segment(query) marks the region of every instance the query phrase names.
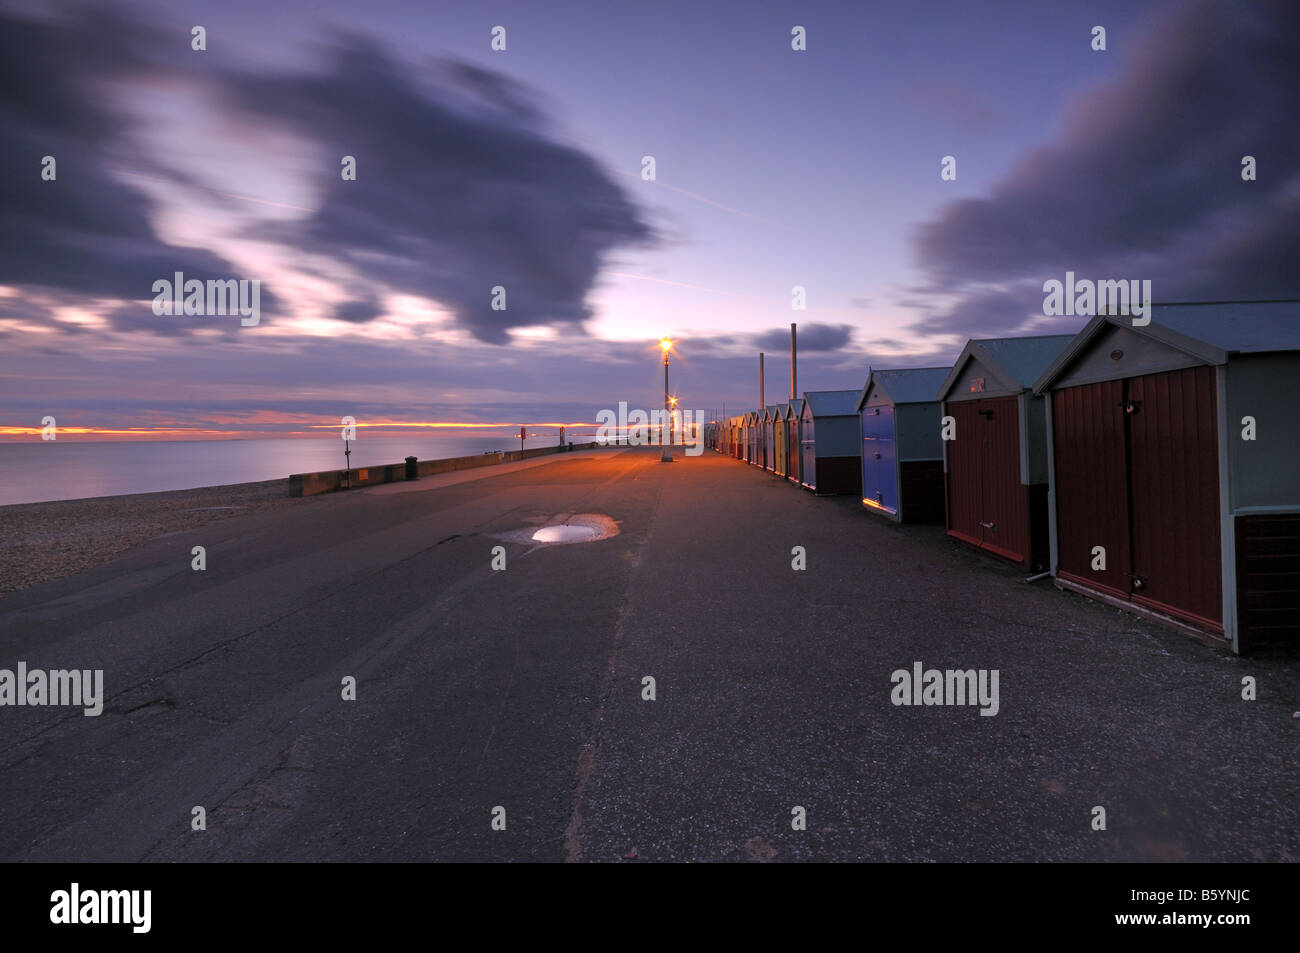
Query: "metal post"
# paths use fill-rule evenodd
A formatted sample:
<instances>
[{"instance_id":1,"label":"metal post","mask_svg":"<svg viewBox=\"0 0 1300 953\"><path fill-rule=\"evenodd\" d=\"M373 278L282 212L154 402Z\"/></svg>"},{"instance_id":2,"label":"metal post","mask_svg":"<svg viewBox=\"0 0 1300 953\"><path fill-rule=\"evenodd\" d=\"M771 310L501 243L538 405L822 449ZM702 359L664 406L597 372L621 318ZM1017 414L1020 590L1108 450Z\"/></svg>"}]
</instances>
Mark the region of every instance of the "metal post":
<instances>
[{"instance_id":1,"label":"metal post","mask_svg":"<svg viewBox=\"0 0 1300 953\"><path fill-rule=\"evenodd\" d=\"M791 371L790 400L797 399L798 395L797 386L797 357L796 334L796 324L791 322L790 329L790 363Z\"/></svg>"},{"instance_id":2,"label":"metal post","mask_svg":"<svg viewBox=\"0 0 1300 953\"><path fill-rule=\"evenodd\" d=\"M669 359L667 351L665 351L664 360L664 402L665 420L661 422L660 435L660 442L662 447L664 444L664 425L670 422L669 411L670 400L669 379ZM671 445L671 436L669 442Z\"/></svg>"}]
</instances>

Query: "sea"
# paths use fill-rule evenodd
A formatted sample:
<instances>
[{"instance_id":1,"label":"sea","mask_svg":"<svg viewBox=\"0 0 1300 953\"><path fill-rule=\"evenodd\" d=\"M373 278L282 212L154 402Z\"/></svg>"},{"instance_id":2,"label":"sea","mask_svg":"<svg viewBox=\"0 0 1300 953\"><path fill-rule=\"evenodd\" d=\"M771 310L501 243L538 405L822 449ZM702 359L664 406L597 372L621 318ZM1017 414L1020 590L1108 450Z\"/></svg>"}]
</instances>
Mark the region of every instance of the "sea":
<instances>
[{"instance_id":1,"label":"sea","mask_svg":"<svg viewBox=\"0 0 1300 953\"><path fill-rule=\"evenodd\" d=\"M0 505L53 501L184 489L286 478L291 474L345 468L344 442L335 434L329 437L186 441L91 441L62 438L52 441L0 442ZM390 437L361 435L350 444L353 469L402 462L407 455L423 459L440 459L522 448L517 435L461 435L444 434ZM525 449L558 445L558 433L541 433L522 442ZM566 441L581 443L595 439L593 434L566 433Z\"/></svg>"}]
</instances>

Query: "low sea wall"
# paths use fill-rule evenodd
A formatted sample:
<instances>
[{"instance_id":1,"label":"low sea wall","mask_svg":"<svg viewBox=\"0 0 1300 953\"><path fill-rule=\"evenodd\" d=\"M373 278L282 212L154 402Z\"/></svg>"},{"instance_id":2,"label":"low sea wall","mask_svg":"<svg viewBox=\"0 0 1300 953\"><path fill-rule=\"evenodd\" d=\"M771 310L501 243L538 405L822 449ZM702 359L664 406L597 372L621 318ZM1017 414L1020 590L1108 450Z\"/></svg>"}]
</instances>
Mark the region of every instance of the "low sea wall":
<instances>
[{"instance_id":1,"label":"low sea wall","mask_svg":"<svg viewBox=\"0 0 1300 953\"><path fill-rule=\"evenodd\" d=\"M368 467L361 467L350 470L333 470L289 475L289 495L294 498L347 489L406 480L406 466L404 462ZM562 447L554 446L512 451L491 452L453 458L418 461L416 478L451 472L515 462L572 450L592 449L600 444L591 442Z\"/></svg>"}]
</instances>

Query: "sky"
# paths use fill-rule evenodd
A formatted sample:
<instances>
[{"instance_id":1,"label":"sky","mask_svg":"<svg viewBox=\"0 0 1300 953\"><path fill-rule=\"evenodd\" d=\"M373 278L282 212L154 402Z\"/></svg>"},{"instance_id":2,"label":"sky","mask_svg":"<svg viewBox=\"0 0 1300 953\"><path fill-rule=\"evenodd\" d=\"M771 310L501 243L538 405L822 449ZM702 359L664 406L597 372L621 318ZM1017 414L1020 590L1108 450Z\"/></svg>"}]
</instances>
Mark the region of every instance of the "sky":
<instances>
[{"instance_id":1,"label":"sky","mask_svg":"<svg viewBox=\"0 0 1300 953\"><path fill-rule=\"evenodd\" d=\"M1157 302L1300 298L1300 4L1286 2L791 2L613 4L606 2L174 2L4 5L0 19L0 440L37 440L45 415L74 438L222 438L319 433L348 415L379 433L489 423L506 427L593 423L601 409L661 405L660 337L675 341L670 380L681 406L711 415L759 405L758 352L766 352L766 402L789 397L789 323L799 324L799 390L861 388L869 368L951 364L968 338L1074 332L1084 319L1043 315L1043 282L1051 278L1150 279ZM174 276L259 281L260 321L251 327L232 315L156 315L154 282ZM355 157L356 179L342 177L343 156ZM940 176L945 155L955 159L955 179ZM193 27L203 26L206 49L193 49ZM1246 155L1255 157L1255 179L1241 176Z\"/></svg>"}]
</instances>

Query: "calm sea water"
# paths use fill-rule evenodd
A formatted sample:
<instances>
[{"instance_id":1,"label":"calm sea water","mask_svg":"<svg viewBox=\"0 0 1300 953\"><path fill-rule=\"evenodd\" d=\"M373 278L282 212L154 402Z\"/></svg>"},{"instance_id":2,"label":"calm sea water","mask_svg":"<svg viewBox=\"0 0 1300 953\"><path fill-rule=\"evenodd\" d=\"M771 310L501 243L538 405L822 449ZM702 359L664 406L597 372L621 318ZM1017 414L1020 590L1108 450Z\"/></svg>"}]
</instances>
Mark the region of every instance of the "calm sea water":
<instances>
[{"instance_id":1,"label":"calm sea water","mask_svg":"<svg viewBox=\"0 0 1300 953\"><path fill-rule=\"evenodd\" d=\"M0 505L173 490L284 478L295 473L344 468L343 440L334 436L327 438L294 438L205 441L168 441L80 442L64 439L0 444ZM517 450L521 446L517 436L455 436L369 437L363 434L351 443L353 468L399 463L409 454L424 459L441 459L497 450ZM529 437L524 448L558 445L558 433ZM575 443L590 441L594 437L574 432L565 437Z\"/></svg>"}]
</instances>

